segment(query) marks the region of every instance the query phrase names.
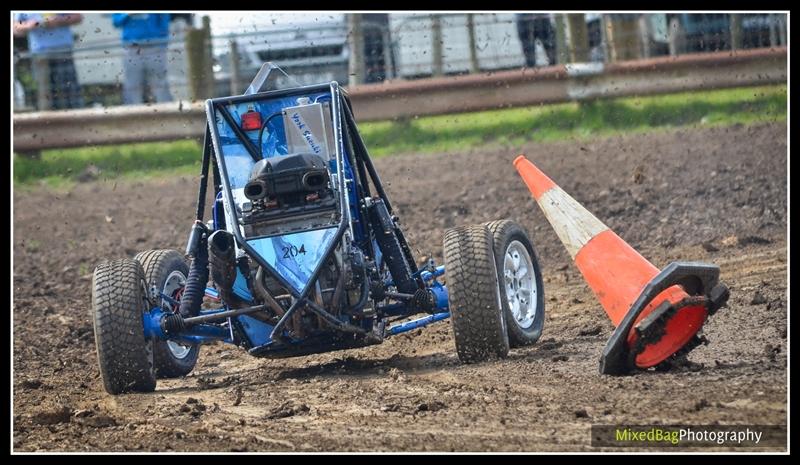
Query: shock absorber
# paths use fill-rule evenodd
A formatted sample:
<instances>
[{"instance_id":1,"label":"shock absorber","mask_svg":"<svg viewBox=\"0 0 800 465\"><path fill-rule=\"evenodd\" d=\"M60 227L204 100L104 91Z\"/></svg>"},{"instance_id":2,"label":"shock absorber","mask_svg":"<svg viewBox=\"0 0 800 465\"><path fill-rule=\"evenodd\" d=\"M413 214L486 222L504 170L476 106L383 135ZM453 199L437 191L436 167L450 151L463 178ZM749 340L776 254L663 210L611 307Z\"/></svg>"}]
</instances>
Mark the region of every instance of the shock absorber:
<instances>
[{"instance_id":1,"label":"shock absorber","mask_svg":"<svg viewBox=\"0 0 800 465\"><path fill-rule=\"evenodd\" d=\"M405 256L397 237L395 224L382 199L371 199L367 205L368 213L376 238L392 278L399 292L413 295L421 286L412 276L413 272L410 265Z\"/></svg>"},{"instance_id":2,"label":"shock absorber","mask_svg":"<svg viewBox=\"0 0 800 465\"><path fill-rule=\"evenodd\" d=\"M188 255L192 256L192 260L183 293L181 299L179 310L180 315L187 317L197 316L199 314L209 276L208 263L207 228L200 222L196 222L193 228L189 243L187 250Z\"/></svg>"}]
</instances>

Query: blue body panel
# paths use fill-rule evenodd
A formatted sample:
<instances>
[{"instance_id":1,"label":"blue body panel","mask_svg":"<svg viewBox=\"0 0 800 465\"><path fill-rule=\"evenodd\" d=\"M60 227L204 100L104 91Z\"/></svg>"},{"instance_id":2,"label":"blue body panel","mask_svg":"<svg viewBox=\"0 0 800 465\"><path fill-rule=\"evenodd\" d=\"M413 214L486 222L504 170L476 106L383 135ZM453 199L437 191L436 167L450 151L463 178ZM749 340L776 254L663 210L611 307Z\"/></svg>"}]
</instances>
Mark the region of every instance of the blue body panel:
<instances>
[{"instance_id":1,"label":"blue body panel","mask_svg":"<svg viewBox=\"0 0 800 465\"><path fill-rule=\"evenodd\" d=\"M236 273L236 277L233 286L233 292L242 299L248 302L252 302L253 298L250 292L246 279L237 268Z\"/></svg>"},{"instance_id":2,"label":"blue body panel","mask_svg":"<svg viewBox=\"0 0 800 465\"><path fill-rule=\"evenodd\" d=\"M253 346L260 346L271 342L270 333L272 332L273 326L246 315L241 315L236 317L250 340Z\"/></svg>"},{"instance_id":3,"label":"blue body panel","mask_svg":"<svg viewBox=\"0 0 800 465\"><path fill-rule=\"evenodd\" d=\"M224 222L224 214L222 209L223 194L221 190L217 195L212 207L212 217L214 230L221 229Z\"/></svg>"},{"instance_id":4,"label":"blue body panel","mask_svg":"<svg viewBox=\"0 0 800 465\"><path fill-rule=\"evenodd\" d=\"M222 150L224 155L231 189L243 188L248 181L249 175L254 162L232 129L221 116L217 115L216 125ZM285 97L248 103L230 104L226 106L231 115L238 125L241 121L241 115L249 111L257 111L261 116L262 121L266 122L269 117L280 112L284 108L296 105L297 97ZM286 155L288 150L284 134L283 121L281 117L275 117L268 122L264 131L260 148L264 157ZM259 129L244 132L253 144L258 148Z\"/></svg>"},{"instance_id":5,"label":"blue body panel","mask_svg":"<svg viewBox=\"0 0 800 465\"><path fill-rule=\"evenodd\" d=\"M333 241L336 235L337 227L328 228L257 239L247 241L275 270L282 277L299 293L303 292L309 281L314 271L320 264L324 257L325 252Z\"/></svg>"}]
</instances>

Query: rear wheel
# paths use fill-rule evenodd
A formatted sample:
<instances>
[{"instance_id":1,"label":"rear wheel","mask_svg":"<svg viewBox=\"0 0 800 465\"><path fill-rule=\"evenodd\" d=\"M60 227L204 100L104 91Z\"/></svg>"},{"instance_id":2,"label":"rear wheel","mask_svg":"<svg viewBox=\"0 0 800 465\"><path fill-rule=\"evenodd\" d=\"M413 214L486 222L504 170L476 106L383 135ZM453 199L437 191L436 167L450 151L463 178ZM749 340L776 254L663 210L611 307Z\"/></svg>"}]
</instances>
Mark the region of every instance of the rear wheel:
<instances>
[{"instance_id":1,"label":"rear wheel","mask_svg":"<svg viewBox=\"0 0 800 465\"><path fill-rule=\"evenodd\" d=\"M509 340L501 298L498 276L490 232L483 224L450 229L446 231L444 241L444 259L447 272L447 284L449 295L449 304L456 348L459 358L463 362L476 362L507 356L509 349Z\"/></svg>"},{"instance_id":2,"label":"rear wheel","mask_svg":"<svg viewBox=\"0 0 800 465\"><path fill-rule=\"evenodd\" d=\"M102 263L94 270L92 282L92 315L97 353L101 376L106 391L113 395L132 391L141 392L151 392L155 390L156 380L153 357L153 342L144 337L143 313L149 311L148 292L143 270L139 262L131 259L123 259Z\"/></svg>"},{"instance_id":3,"label":"rear wheel","mask_svg":"<svg viewBox=\"0 0 800 465\"><path fill-rule=\"evenodd\" d=\"M534 248L525 231L519 224L510 220L497 220L485 224L492 235L494 252L500 277L501 299L507 323L509 341L510 347L519 347L534 344L542 334L545 313L544 290L542 274Z\"/></svg>"},{"instance_id":4,"label":"rear wheel","mask_svg":"<svg viewBox=\"0 0 800 465\"><path fill-rule=\"evenodd\" d=\"M149 286L154 287L156 291L179 301L190 269L180 253L174 250L166 249L164 250L153 250L142 252L136 255L135 259L141 263L144 270L146 280ZM154 359L156 373L159 378L171 378L184 376L190 373L196 364L199 353L199 345L187 345L182 343L157 339L153 341ZM173 306L169 301L157 295L152 306L160 306L167 312L178 311L177 306Z\"/></svg>"}]
</instances>

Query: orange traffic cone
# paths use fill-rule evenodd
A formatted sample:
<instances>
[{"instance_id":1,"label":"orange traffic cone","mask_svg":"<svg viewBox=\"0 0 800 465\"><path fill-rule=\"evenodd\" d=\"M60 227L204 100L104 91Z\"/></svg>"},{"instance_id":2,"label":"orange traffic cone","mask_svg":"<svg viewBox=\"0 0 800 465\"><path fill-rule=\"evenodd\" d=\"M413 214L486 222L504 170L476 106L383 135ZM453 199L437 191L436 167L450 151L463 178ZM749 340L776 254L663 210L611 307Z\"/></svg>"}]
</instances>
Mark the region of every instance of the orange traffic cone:
<instances>
[{"instance_id":1,"label":"orange traffic cone","mask_svg":"<svg viewBox=\"0 0 800 465\"><path fill-rule=\"evenodd\" d=\"M590 287L596 295L616 329L601 356L600 371L605 374L623 374L636 368L647 369L686 353L706 340L697 334L708 317L725 304L729 296L728 288L723 284L718 284L719 270L718 266L696 262L675 262L660 271L557 185L521 154L513 163Z\"/></svg>"}]
</instances>

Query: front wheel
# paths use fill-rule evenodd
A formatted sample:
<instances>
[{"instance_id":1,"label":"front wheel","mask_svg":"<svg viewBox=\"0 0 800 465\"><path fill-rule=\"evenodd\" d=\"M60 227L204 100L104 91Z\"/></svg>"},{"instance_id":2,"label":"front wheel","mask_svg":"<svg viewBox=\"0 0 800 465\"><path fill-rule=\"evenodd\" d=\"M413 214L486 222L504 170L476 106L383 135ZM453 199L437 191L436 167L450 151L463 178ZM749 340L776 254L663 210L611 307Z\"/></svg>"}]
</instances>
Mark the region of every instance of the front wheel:
<instances>
[{"instance_id":1,"label":"front wheel","mask_svg":"<svg viewBox=\"0 0 800 465\"><path fill-rule=\"evenodd\" d=\"M449 296L449 305L456 348L460 360L466 363L506 357L509 350L509 340L501 296L491 234L483 224L450 229L446 231L444 239L444 259L447 272L447 284Z\"/></svg>"},{"instance_id":2,"label":"front wheel","mask_svg":"<svg viewBox=\"0 0 800 465\"><path fill-rule=\"evenodd\" d=\"M545 315L544 289L542 275L535 250L524 229L513 220L500 220L484 223L492 235L494 252L500 281L502 304L506 317L510 347L520 347L534 344L542 334Z\"/></svg>"},{"instance_id":3,"label":"front wheel","mask_svg":"<svg viewBox=\"0 0 800 465\"><path fill-rule=\"evenodd\" d=\"M190 269L180 253L174 250L166 249L164 250L150 250L137 254L135 259L141 263L144 270L147 283L157 291L179 302ZM187 375L192 371L198 359L199 353L199 344L189 345L173 341L156 339L153 343L155 370L158 378L173 378ZM177 306L171 305L164 297L156 296L154 305L161 306L167 312L178 311Z\"/></svg>"},{"instance_id":4,"label":"front wheel","mask_svg":"<svg viewBox=\"0 0 800 465\"><path fill-rule=\"evenodd\" d=\"M102 263L94 270L92 282L92 316L98 360L102 379L107 392L114 395L126 392L153 392L156 386L156 378L153 360L153 341L145 338L143 323L143 313L149 310L147 287L141 265L136 260L122 259Z\"/></svg>"}]
</instances>

